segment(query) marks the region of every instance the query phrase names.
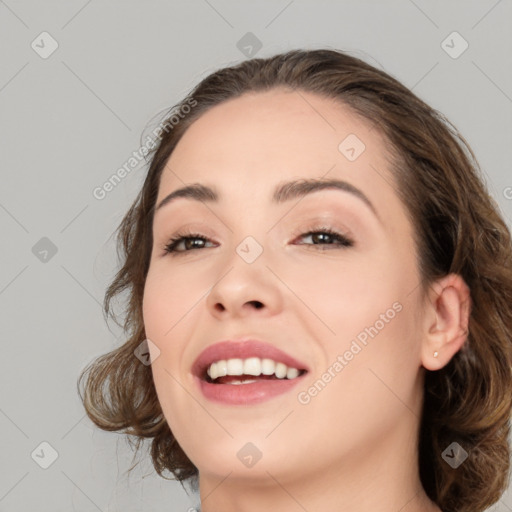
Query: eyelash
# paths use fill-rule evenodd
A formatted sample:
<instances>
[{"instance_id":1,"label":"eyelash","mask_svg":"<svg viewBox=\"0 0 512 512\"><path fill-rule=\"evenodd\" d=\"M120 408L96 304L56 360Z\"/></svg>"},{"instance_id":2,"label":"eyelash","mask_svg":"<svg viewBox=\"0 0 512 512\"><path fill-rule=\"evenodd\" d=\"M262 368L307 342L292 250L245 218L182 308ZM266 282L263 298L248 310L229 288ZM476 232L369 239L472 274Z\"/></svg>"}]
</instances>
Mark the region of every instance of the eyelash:
<instances>
[{"instance_id":1,"label":"eyelash","mask_svg":"<svg viewBox=\"0 0 512 512\"><path fill-rule=\"evenodd\" d=\"M305 245L318 246L332 245L336 248L349 248L354 246L354 241L345 235L326 227L315 227L304 233L300 234L300 237L310 236L316 234L326 234L337 239L339 243L335 244L307 244ZM198 233L190 232L179 232L173 237L169 241L164 248L166 254L171 254L174 256L187 253L197 249L192 249L180 251L176 250L176 247L183 241L194 239L199 239L205 242L211 241L208 238ZM329 250L331 249L324 248L323 250Z\"/></svg>"}]
</instances>

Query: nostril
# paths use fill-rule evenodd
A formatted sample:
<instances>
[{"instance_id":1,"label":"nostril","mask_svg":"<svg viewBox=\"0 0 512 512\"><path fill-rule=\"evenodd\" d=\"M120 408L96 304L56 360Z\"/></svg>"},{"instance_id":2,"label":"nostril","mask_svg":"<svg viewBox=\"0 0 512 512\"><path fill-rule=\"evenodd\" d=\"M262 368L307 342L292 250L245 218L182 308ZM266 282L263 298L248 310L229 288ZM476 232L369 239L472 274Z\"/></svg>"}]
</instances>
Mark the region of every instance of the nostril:
<instances>
[{"instance_id":1,"label":"nostril","mask_svg":"<svg viewBox=\"0 0 512 512\"><path fill-rule=\"evenodd\" d=\"M245 304L249 304L253 306L257 309L260 309L264 307L264 305L262 302L255 300L251 300L253 301L249 301ZM226 310L226 308L223 304L219 302L220 303L216 303L214 307L218 311L222 312Z\"/></svg>"}]
</instances>

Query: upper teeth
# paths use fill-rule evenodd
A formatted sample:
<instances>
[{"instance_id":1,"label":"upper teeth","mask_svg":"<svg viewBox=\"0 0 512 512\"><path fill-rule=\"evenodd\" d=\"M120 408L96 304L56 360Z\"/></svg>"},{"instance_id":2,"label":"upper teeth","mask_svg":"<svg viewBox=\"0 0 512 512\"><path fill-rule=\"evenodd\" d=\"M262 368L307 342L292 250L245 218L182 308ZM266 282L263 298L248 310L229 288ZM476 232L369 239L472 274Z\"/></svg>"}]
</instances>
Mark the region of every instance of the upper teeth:
<instances>
[{"instance_id":1,"label":"upper teeth","mask_svg":"<svg viewBox=\"0 0 512 512\"><path fill-rule=\"evenodd\" d=\"M286 378L291 379L296 378L299 374L298 368L289 367L283 363L275 361L271 359L261 359L257 357L252 357L245 359L235 359L221 360L213 363L207 368L207 373L212 380L228 375L232 376L243 375L243 374L257 376L262 375L270 375L274 374L278 378Z\"/></svg>"}]
</instances>

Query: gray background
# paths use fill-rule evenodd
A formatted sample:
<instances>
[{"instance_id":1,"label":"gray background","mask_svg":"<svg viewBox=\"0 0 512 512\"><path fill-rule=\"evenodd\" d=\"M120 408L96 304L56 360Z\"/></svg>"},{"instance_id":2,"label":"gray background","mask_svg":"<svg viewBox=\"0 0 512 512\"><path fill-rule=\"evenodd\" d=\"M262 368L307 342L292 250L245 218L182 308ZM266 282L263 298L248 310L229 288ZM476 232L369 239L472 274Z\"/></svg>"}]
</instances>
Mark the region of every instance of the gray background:
<instances>
[{"instance_id":1,"label":"gray background","mask_svg":"<svg viewBox=\"0 0 512 512\"><path fill-rule=\"evenodd\" d=\"M76 391L76 376L90 360L121 343L121 331L104 323L100 303L116 264L112 234L138 190L146 168L141 164L101 201L92 194L140 147L140 137L157 115L178 101L196 82L215 69L247 58L236 44L250 31L263 43L256 56L266 56L295 47L345 49L392 74L455 123L472 146L485 173L487 183L509 224L512 217L511 133L512 129L512 2L508 0L429 2L425 0L349 1L309 1L291 0L256 2L227 0L155 1L26 1L0 0L0 145L2 152L0 199L0 299L2 350L0 361L0 511L185 511L196 502L176 483L158 478L147 456L129 479L124 473L131 461L131 451L122 436L97 430L85 415ZM31 47L33 40L39 51L48 51L52 45L45 31L58 42L58 49L45 59ZM512 511L512 498L508 492L492 511ZM58 458L45 470L39 464L51 461L51 450L39 444L45 440L58 452ZM455 58L465 43L457 36L445 39L456 30L470 46Z\"/></svg>"}]
</instances>

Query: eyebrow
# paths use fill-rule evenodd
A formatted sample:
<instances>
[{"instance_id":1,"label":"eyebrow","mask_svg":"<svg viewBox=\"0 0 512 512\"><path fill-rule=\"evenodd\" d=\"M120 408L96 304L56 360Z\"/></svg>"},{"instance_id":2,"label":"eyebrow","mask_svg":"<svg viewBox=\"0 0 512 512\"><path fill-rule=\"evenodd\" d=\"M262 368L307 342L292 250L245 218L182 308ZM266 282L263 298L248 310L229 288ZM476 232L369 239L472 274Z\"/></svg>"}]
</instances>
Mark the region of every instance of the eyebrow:
<instances>
[{"instance_id":1,"label":"eyebrow","mask_svg":"<svg viewBox=\"0 0 512 512\"><path fill-rule=\"evenodd\" d=\"M380 217L374 205L362 191L348 182L336 179L323 180L313 179L303 179L284 183L280 185L276 188L272 197L272 203L279 204L295 199L304 197L312 193L323 190L330 189L340 190L351 194L360 199L370 209L380 222L382 222ZM156 208L156 212L177 198L186 198L202 202L218 202L220 198L219 194L212 188L203 184L195 183L178 189L172 192L163 199Z\"/></svg>"}]
</instances>

